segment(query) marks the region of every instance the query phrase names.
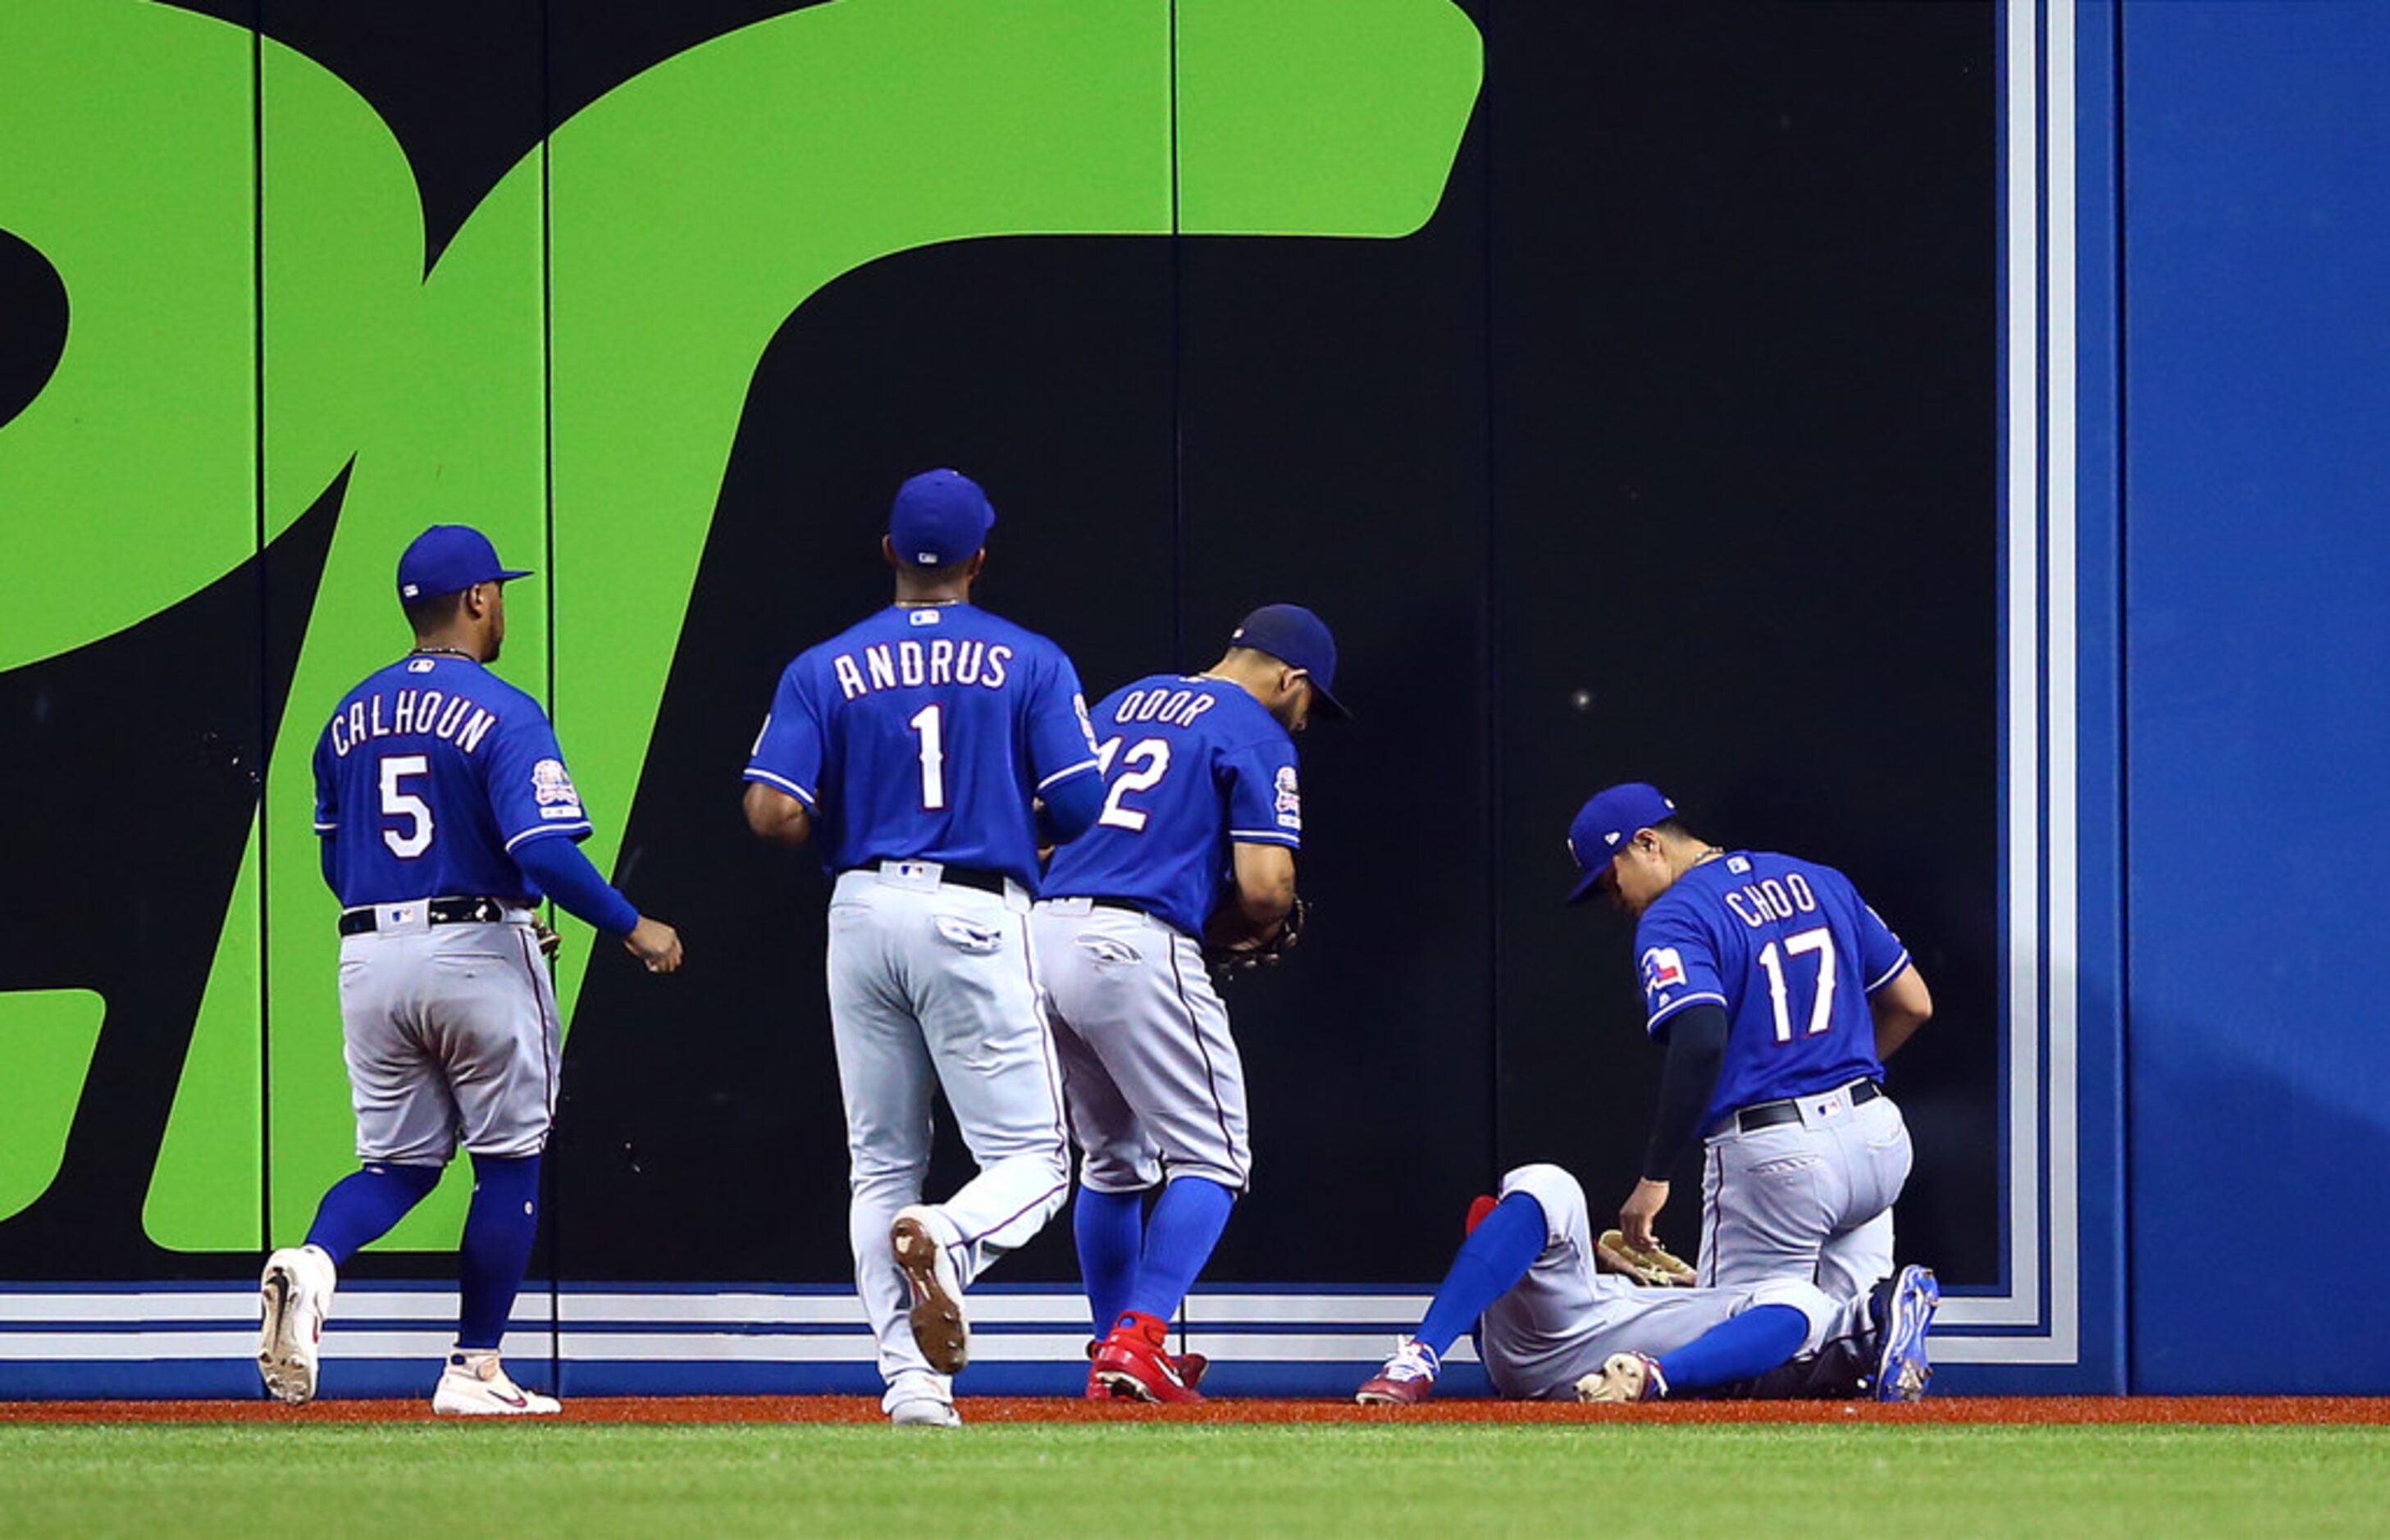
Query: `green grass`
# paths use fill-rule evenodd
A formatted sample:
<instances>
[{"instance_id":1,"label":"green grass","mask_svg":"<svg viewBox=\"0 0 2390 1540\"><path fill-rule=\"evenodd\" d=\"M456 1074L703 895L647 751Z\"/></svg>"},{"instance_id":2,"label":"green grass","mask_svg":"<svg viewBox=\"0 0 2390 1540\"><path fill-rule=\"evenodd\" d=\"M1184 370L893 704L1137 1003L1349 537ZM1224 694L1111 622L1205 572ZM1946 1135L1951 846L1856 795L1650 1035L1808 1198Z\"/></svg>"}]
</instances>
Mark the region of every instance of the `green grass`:
<instances>
[{"instance_id":1,"label":"green grass","mask_svg":"<svg viewBox=\"0 0 2390 1540\"><path fill-rule=\"evenodd\" d=\"M1902 1534L1926 1540L1977 1534L2333 1534L2379 1533L2390 1509L2390 1431L2372 1428L1496 1427L1002 1426L944 1433L862 1427L503 1425L0 1427L0 1534L179 1535L285 1531L302 1535L606 1535L805 1534L1022 1534L1058 1540L1083 1534L1640 1534L1649 1535Z\"/></svg>"}]
</instances>

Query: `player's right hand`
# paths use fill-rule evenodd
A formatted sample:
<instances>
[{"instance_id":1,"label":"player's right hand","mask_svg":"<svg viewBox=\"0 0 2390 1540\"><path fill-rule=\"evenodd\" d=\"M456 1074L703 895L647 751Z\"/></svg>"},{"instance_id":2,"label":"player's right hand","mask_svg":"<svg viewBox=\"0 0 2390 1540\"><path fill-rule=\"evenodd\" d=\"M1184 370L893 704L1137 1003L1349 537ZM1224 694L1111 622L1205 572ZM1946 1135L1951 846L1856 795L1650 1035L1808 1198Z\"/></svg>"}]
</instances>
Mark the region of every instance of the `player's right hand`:
<instances>
[{"instance_id":1,"label":"player's right hand","mask_svg":"<svg viewBox=\"0 0 2390 1540\"><path fill-rule=\"evenodd\" d=\"M643 916L624 940L625 949L642 961L649 972L667 973L676 970L683 961L683 948L677 932L671 925Z\"/></svg>"}]
</instances>

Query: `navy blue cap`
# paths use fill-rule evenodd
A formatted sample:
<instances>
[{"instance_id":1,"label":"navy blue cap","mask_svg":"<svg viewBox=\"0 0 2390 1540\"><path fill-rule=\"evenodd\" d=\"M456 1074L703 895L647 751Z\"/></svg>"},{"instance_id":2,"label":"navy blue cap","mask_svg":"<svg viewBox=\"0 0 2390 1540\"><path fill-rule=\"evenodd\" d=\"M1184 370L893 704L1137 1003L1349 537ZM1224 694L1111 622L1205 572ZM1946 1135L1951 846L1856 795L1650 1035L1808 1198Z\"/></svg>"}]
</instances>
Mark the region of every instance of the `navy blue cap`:
<instances>
[{"instance_id":1,"label":"navy blue cap","mask_svg":"<svg viewBox=\"0 0 2390 1540\"><path fill-rule=\"evenodd\" d=\"M1677 815L1674 802L1649 783L1624 783L1600 791L1585 803L1573 822L1568 838L1568 848L1584 873L1565 901L1574 905L1588 897L1602 876L1611 871L1613 858L1640 829L1656 826Z\"/></svg>"},{"instance_id":2,"label":"navy blue cap","mask_svg":"<svg viewBox=\"0 0 2390 1540\"><path fill-rule=\"evenodd\" d=\"M530 571L504 569L490 540L478 530L467 525L433 525L418 536L399 558L397 585L401 601L409 602L460 592L482 583L509 581L532 575Z\"/></svg>"},{"instance_id":3,"label":"navy blue cap","mask_svg":"<svg viewBox=\"0 0 2390 1540\"><path fill-rule=\"evenodd\" d=\"M1230 644L1264 652L1307 674L1321 715L1328 719L1350 719L1351 712L1331 694L1337 661L1336 647L1328 627L1312 610L1293 604L1272 604L1249 612L1230 637Z\"/></svg>"},{"instance_id":4,"label":"navy blue cap","mask_svg":"<svg viewBox=\"0 0 2390 1540\"><path fill-rule=\"evenodd\" d=\"M941 468L910 477L899 489L890 513L889 536L898 559L907 565L932 567L965 560L981 549L996 517L981 486L955 470Z\"/></svg>"}]
</instances>

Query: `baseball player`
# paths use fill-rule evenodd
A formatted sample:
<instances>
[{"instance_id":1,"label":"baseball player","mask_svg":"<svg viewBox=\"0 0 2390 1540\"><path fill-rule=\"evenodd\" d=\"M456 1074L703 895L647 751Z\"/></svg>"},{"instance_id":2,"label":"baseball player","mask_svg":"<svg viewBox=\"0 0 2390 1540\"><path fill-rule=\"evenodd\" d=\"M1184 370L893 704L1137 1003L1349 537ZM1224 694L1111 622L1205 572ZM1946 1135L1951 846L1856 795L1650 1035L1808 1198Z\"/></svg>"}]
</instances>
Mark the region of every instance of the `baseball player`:
<instances>
[{"instance_id":1,"label":"baseball player","mask_svg":"<svg viewBox=\"0 0 2390 1540\"><path fill-rule=\"evenodd\" d=\"M1413 1405L1429 1400L1445 1355L1459 1334L1475 1328L1479 1354L1497 1392L1509 1398L1629 1403L1705 1391L1768 1397L1920 1399L1932 1372L1924 1344L1940 1295L1933 1273L1914 1264L1869 1290L1836 1297L1804 1278L1779 1276L1736 1287L1643 1287L1601 1268L1582 1187L1559 1166L1536 1163L1508 1173L1498 1196L1479 1198L1470 1213L1467 1237L1418 1328L1356 1394L1361 1404Z\"/></svg>"},{"instance_id":2,"label":"baseball player","mask_svg":"<svg viewBox=\"0 0 2390 1540\"><path fill-rule=\"evenodd\" d=\"M1650 1033L1667 1045L1659 1104L1638 1186L1619 1214L1629 1245L1651 1249L1653 1223L1668 1198L1668 1174L1698 1132L1706 1139L1701 1282L1737 1286L1781 1277L1813 1280L1831 1296L1853 1295L1893 1272L1893 1206L1911 1168L1911 1144L1899 1110L1882 1088L1882 1060L1931 1016L1931 996L1905 948L1838 870L1781 854L1722 849L1690 833L1668 799L1646 783L1609 787L1584 804L1567 839L1582 874L1568 902L1601 894L1638 918L1636 946Z\"/></svg>"},{"instance_id":3,"label":"baseball player","mask_svg":"<svg viewBox=\"0 0 2390 1540\"><path fill-rule=\"evenodd\" d=\"M1068 1174L1059 1080L1035 982L1028 916L1038 885L1036 798L1050 839L1069 841L1095 821L1105 789L1075 670L1058 646L969 603L995 513L979 486L951 469L913 476L896 494L881 554L896 571L893 606L797 657L785 671L746 771L745 815L758 838L796 846L810 841L835 879L829 916L828 986L850 1153L850 1232L859 1292L877 1338L886 1412L895 1426L956 1426L950 1377L969 1361L963 1289L995 1260L1028 1241L1064 1201ZM919 1201L932 1151L932 1094L942 1087L979 1173L942 1204Z\"/></svg>"},{"instance_id":4,"label":"baseball player","mask_svg":"<svg viewBox=\"0 0 2390 1540\"><path fill-rule=\"evenodd\" d=\"M1346 715L1332 692L1337 654L1329 630L1309 610L1281 603L1248 614L1220 661L1200 675L1150 675L1104 699L1094 712L1109 789L1094 828L1055 855L1033 924L1048 994L1073 1133L1084 1151L1074 1235L1099 1343L1086 1393L1161 1403L1200 1401L1185 1362L1165 1352L1167 1326L1216 1243L1251 1169L1242 1068L1224 1007L1205 969L1204 938L1230 952L1272 944L1296 907L1294 856L1302 836L1301 801L1294 738L1311 718ZM1160 1184L1149 1221L1143 1200Z\"/></svg>"},{"instance_id":5,"label":"baseball player","mask_svg":"<svg viewBox=\"0 0 2390 1540\"><path fill-rule=\"evenodd\" d=\"M460 1257L460 1316L456 1341L432 1394L433 1412L455 1416L551 1414L559 1402L520 1389L507 1376L497 1351L535 1238L541 1161L555 1108L560 1024L533 909L542 894L623 943L654 972L675 970L683 953L674 928L637 913L576 847L592 830L549 725L535 699L488 672L505 639L504 584L530 574L503 568L489 540L473 528L434 525L407 546L398 565L399 599L417 637L413 649L349 691L315 749L315 814L325 879L341 900L341 1007L362 1167L327 1193L302 1246L274 1251L263 1272L260 1368L268 1392L295 1405L315 1395L320 1339L341 1264L393 1226L435 1186L461 1138L476 1174Z\"/></svg>"}]
</instances>

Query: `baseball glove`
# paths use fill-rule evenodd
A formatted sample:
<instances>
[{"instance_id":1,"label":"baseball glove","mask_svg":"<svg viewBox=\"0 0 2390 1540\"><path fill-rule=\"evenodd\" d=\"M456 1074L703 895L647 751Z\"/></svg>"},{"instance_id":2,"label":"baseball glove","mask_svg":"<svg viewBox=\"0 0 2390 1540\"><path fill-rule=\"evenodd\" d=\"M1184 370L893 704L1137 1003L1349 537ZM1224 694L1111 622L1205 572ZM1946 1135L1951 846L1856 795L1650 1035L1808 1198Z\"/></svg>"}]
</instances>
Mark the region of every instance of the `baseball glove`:
<instances>
[{"instance_id":1,"label":"baseball glove","mask_svg":"<svg viewBox=\"0 0 2390 1540\"><path fill-rule=\"evenodd\" d=\"M1638 1251L1627 1245L1620 1229L1606 1230L1596 1241L1597 1265L1600 1271L1621 1275L1638 1284L1650 1287L1690 1287L1697 1281L1695 1270L1679 1258L1664 1250Z\"/></svg>"},{"instance_id":2,"label":"baseball glove","mask_svg":"<svg viewBox=\"0 0 2390 1540\"><path fill-rule=\"evenodd\" d=\"M1307 924L1309 905L1299 893L1277 930L1265 941L1252 941L1205 947L1204 962L1216 985L1225 985L1237 976L1275 966L1298 944Z\"/></svg>"}]
</instances>

